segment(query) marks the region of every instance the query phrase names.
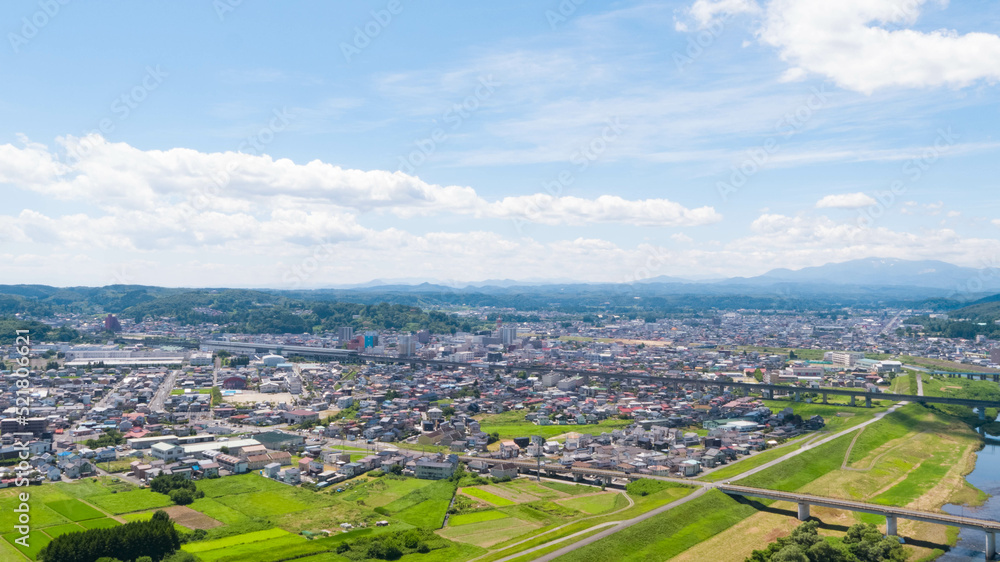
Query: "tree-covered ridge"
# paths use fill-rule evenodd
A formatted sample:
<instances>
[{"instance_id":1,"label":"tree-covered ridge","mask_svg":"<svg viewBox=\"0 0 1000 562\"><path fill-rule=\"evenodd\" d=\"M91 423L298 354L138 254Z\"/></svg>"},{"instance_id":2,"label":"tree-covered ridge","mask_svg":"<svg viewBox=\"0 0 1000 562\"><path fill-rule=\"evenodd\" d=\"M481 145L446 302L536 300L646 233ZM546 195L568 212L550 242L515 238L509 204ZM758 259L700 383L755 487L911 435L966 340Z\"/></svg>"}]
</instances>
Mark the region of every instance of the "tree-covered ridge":
<instances>
[{"instance_id":1,"label":"tree-covered ridge","mask_svg":"<svg viewBox=\"0 0 1000 562\"><path fill-rule=\"evenodd\" d=\"M121 314L139 321L144 319L167 317L184 324L215 323L225 327L226 331L249 333L314 333L334 330L343 326L350 326L356 329L380 329L417 330L428 329L436 333L454 332L463 326L457 316L434 311L426 312L417 307L397 304L364 304L333 302L311 302L258 291L238 290L205 291L199 290L166 296L125 309Z\"/></svg>"},{"instance_id":2,"label":"tree-covered ridge","mask_svg":"<svg viewBox=\"0 0 1000 562\"><path fill-rule=\"evenodd\" d=\"M0 317L0 345L14 345L17 337L17 330L26 330L31 343L47 341L71 342L80 339L80 334L77 330L67 327L60 327L56 328L40 322L9 317Z\"/></svg>"}]
</instances>

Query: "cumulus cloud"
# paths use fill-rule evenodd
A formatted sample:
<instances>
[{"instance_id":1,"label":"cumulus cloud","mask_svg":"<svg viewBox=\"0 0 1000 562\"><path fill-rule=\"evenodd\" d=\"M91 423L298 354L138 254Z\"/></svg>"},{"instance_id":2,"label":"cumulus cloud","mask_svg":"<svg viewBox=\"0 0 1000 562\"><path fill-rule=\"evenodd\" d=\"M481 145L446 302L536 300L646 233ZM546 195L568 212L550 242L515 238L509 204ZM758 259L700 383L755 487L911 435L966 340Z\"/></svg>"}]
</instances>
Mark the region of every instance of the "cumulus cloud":
<instances>
[{"instance_id":1,"label":"cumulus cloud","mask_svg":"<svg viewBox=\"0 0 1000 562\"><path fill-rule=\"evenodd\" d=\"M868 94L880 89L891 87L917 88L943 86L961 88L982 80L992 84L1000 78L1000 35L981 32L960 33L952 28L923 32L912 29L929 0L913 0L903 3L896 0L771 0L763 10L756 34L761 42L776 48L790 67L785 74L787 80L799 79L811 73L825 76L844 88ZM703 27L724 16L747 12L750 2L698 0L690 8L691 15Z\"/></svg>"},{"instance_id":2,"label":"cumulus cloud","mask_svg":"<svg viewBox=\"0 0 1000 562\"><path fill-rule=\"evenodd\" d=\"M819 200L816 204L816 208L827 208L856 209L871 206L877 204L876 200L870 196L861 192L856 193L828 195Z\"/></svg>"},{"instance_id":3,"label":"cumulus cloud","mask_svg":"<svg viewBox=\"0 0 1000 562\"><path fill-rule=\"evenodd\" d=\"M219 220L242 222L280 208L311 208L343 213L388 212L401 217L450 213L488 218L515 219L554 225L608 222L649 226L692 226L716 222L722 218L710 207L691 209L666 199L628 200L613 195L588 199L540 194L508 198L490 203L469 186L438 186L399 171L347 169L317 160L302 164L285 159L235 152L205 153L190 149L142 150L123 143L112 143L95 134L84 138L68 137L59 139L61 151L24 140L22 146L0 145L0 182L61 199L93 202L110 212L137 211L191 215L208 209L228 215ZM235 223L234 233L243 228Z\"/></svg>"}]
</instances>

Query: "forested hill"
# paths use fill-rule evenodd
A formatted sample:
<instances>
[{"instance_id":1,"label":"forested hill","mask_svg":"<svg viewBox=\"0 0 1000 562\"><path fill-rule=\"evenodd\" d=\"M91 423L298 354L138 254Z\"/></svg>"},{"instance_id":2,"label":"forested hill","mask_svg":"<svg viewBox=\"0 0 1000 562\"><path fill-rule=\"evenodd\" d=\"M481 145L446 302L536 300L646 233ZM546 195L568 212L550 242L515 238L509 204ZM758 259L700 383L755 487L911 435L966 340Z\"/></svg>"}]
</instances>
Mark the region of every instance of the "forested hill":
<instances>
[{"instance_id":1,"label":"forested hill","mask_svg":"<svg viewBox=\"0 0 1000 562\"><path fill-rule=\"evenodd\" d=\"M350 326L356 329L394 329L415 331L427 328L437 334L472 328L463 324L457 316L435 311L426 312L417 307L397 304L365 304L334 302L311 302L258 291L238 290L205 291L197 290L162 297L126 308L121 311L121 316L139 321L148 318L170 317L184 324L213 323L227 326L226 331L253 333L312 333L334 330L343 326Z\"/></svg>"},{"instance_id":2,"label":"forested hill","mask_svg":"<svg viewBox=\"0 0 1000 562\"><path fill-rule=\"evenodd\" d=\"M372 304L314 301L284 296L280 293L235 289L174 289L140 286L123 286L58 288L36 285L0 286L0 320L19 314L31 318L49 317L57 313L114 314L137 321L167 317L183 324L216 323L226 331L249 333L314 333L349 326L359 329L392 329L413 330L428 329L436 333L444 333L473 328L454 315L433 311L427 312L415 306L383 303ZM54 334L55 339L72 339L73 333L60 335Z\"/></svg>"}]
</instances>

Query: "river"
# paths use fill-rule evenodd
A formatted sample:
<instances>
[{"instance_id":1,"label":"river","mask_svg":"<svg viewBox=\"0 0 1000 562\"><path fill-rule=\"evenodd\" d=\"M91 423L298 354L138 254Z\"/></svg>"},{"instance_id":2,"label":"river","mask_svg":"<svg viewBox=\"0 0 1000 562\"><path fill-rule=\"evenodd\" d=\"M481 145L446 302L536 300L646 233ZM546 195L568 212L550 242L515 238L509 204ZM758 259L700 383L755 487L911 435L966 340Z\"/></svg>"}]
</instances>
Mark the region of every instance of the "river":
<instances>
[{"instance_id":1,"label":"river","mask_svg":"<svg viewBox=\"0 0 1000 562\"><path fill-rule=\"evenodd\" d=\"M966 478L969 483L991 496L982 506L974 508L951 504L945 505L942 510L954 515L961 515L990 520L1000 521L1000 439L988 437L984 448L979 452L974 470ZM984 560L985 537L983 531L961 529L956 546L939 558L938 562L961 562L973 560Z\"/></svg>"}]
</instances>

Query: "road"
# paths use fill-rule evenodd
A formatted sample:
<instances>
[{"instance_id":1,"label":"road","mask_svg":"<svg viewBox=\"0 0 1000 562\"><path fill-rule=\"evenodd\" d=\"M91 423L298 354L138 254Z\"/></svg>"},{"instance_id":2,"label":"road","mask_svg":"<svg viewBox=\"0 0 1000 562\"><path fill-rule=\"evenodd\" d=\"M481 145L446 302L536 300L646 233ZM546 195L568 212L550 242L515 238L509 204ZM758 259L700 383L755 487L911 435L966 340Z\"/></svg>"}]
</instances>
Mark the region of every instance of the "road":
<instances>
[{"instance_id":1,"label":"road","mask_svg":"<svg viewBox=\"0 0 1000 562\"><path fill-rule=\"evenodd\" d=\"M155 412L164 411L164 402L174 387L176 379L180 372L179 370L171 370L159 387L153 398L149 404L150 411Z\"/></svg>"},{"instance_id":2,"label":"road","mask_svg":"<svg viewBox=\"0 0 1000 562\"><path fill-rule=\"evenodd\" d=\"M922 379L922 373L918 371L916 372L917 392L917 396L924 396L924 393Z\"/></svg>"}]
</instances>

